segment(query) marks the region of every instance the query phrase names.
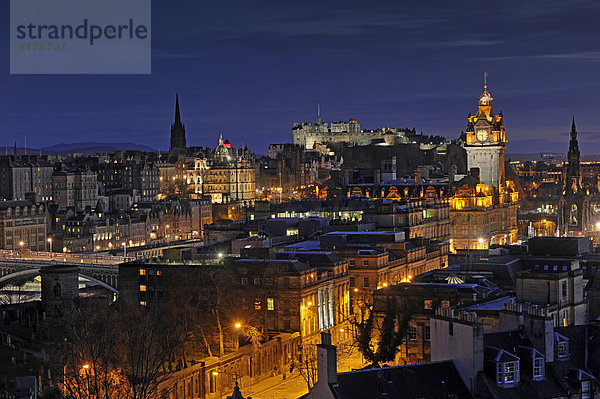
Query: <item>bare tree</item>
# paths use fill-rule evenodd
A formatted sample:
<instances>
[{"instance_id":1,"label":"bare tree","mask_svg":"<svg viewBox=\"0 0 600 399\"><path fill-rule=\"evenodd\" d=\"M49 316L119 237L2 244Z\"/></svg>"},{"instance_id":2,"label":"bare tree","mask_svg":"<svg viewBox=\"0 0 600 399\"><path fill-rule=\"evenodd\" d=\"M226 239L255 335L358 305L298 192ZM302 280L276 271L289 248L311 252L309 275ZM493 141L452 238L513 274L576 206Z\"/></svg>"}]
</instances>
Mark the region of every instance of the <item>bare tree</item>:
<instances>
[{"instance_id":1,"label":"bare tree","mask_svg":"<svg viewBox=\"0 0 600 399\"><path fill-rule=\"evenodd\" d=\"M300 374L306 383L309 391L316 383L318 378L317 361L317 349L316 344L302 344L302 353L298 363L298 369Z\"/></svg>"},{"instance_id":2,"label":"bare tree","mask_svg":"<svg viewBox=\"0 0 600 399\"><path fill-rule=\"evenodd\" d=\"M182 340L182 330L169 311L169 307L157 305L148 308L135 306L120 310L119 315L119 337L117 341L120 349L121 363L123 370L129 381L128 399L148 399L157 397L173 389L175 382L171 376L178 368L171 366L175 360L174 354L178 353Z\"/></svg>"},{"instance_id":3,"label":"bare tree","mask_svg":"<svg viewBox=\"0 0 600 399\"><path fill-rule=\"evenodd\" d=\"M75 399L86 399L127 398L127 379L118 365L118 348L114 345L115 331L107 327L114 323L114 312L106 306L96 306L88 303L76 313L64 320L66 336L61 342L51 348L56 358L62 360L62 378L58 383L65 396L71 397Z\"/></svg>"},{"instance_id":4,"label":"bare tree","mask_svg":"<svg viewBox=\"0 0 600 399\"><path fill-rule=\"evenodd\" d=\"M64 338L50 349L50 356L56 362L61 362L65 365L60 373L54 371L54 375L63 377L54 379L66 396L76 399L146 399L158 397L172 389L174 383L172 377L177 368L170 366L181 342L181 330L168 311L158 305L154 307L126 307L119 305L98 304L97 306L80 307L75 315L64 321Z\"/></svg>"}]
</instances>

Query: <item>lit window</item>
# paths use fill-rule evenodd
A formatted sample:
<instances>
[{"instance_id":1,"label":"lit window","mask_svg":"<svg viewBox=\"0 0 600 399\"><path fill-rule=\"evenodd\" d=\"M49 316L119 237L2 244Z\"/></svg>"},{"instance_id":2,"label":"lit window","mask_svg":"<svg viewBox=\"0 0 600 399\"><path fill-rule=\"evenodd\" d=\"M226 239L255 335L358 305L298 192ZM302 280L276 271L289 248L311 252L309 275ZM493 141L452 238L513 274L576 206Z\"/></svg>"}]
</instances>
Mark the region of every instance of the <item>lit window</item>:
<instances>
[{"instance_id":1,"label":"lit window","mask_svg":"<svg viewBox=\"0 0 600 399\"><path fill-rule=\"evenodd\" d=\"M262 304L260 300L256 299L254 305L255 310L261 310L262 308Z\"/></svg>"},{"instance_id":2,"label":"lit window","mask_svg":"<svg viewBox=\"0 0 600 399\"><path fill-rule=\"evenodd\" d=\"M147 289L146 285L140 285L139 287L141 292L145 292Z\"/></svg>"},{"instance_id":3,"label":"lit window","mask_svg":"<svg viewBox=\"0 0 600 399\"><path fill-rule=\"evenodd\" d=\"M433 307L433 301L430 299L425 299L424 302L424 309L432 309Z\"/></svg>"},{"instance_id":4,"label":"lit window","mask_svg":"<svg viewBox=\"0 0 600 399\"><path fill-rule=\"evenodd\" d=\"M158 276L162 275L162 271L158 270L156 272L157 277Z\"/></svg>"},{"instance_id":5,"label":"lit window","mask_svg":"<svg viewBox=\"0 0 600 399\"><path fill-rule=\"evenodd\" d=\"M146 269L139 269L139 275L141 276L145 276L146 274Z\"/></svg>"},{"instance_id":6,"label":"lit window","mask_svg":"<svg viewBox=\"0 0 600 399\"><path fill-rule=\"evenodd\" d=\"M448 300L442 300L441 303L443 308L449 308L450 306L450 301Z\"/></svg>"},{"instance_id":7,"label":"lit window","mask_svg":"<svg viewBox=\"0 0 600 399\"><path fill-rule=\"evenodd\" d=\"M274 310L274 299L272 298L267 298L267 310L272 311Z\"/></svg>"},{"instance_id":8,"label":"lit window","mask_svg":"<svg viewBox=\"0 0 600 399\"><path fill-rule=\"evenodd\" d=\"M147 302L145 301L140 301L140 306L147 306Z\"/></svg>"},{"instance_id":9,"label":"lit window","mask_svg":"<svg viewBox=\"0 0 600 399\"><path fill-rule=\"evenodd\" d=\"M504 370L504 375L503 382L506 383L511 383L516 381L517 374L518 372L518 368L519 362L505 362L504 364L503 362Z\"/></svg>"}]
</instances>

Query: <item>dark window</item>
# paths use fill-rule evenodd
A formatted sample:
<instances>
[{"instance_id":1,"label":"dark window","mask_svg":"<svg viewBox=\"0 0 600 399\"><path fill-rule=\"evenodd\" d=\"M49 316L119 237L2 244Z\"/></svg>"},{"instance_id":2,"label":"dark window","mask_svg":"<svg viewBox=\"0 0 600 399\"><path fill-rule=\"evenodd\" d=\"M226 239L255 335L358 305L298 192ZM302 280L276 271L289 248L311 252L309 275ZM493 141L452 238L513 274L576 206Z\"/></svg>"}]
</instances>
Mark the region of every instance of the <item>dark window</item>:
<instances>
[{"instance_id":1,"label":"dark window","mask_svg":"<svg viewBox=\"0 0 600 399\"><path fill-rule=\"evenodd\" d=\"M354 277L350 277L350 287L354 287L355 285L355 279Z\"/></svg>"},{"instance_id":2,"label":"dark window","mask_svg":"<svg viewBox=\"0 0 600 399\"><path fill-rule=\"evenodd\" d=\"M369 279L368 277L364 277L363 282L363 287L365 288L369 288Z\"/></svg>"},{"instance_id":3,"label":"dark window","mask_svg":"<svg viewBox=\"0 0 600 399\"><path fill-rule=\"evenodd\" d=\"M417 340L417 331L416 327L411 325L410 327L409 325L408 335L408 339L411 340Z\"/></svg>"},{"instance_id":4,"label":"dark window","mask_svg":"<svg viewBox=\"0 0 600 399\"><path fill-rule=\"evenodd\" d=\"M449 328L449 335L452 336L453 336L453 322L449 322L448 326Z\"/></svg>"}]
</instances>

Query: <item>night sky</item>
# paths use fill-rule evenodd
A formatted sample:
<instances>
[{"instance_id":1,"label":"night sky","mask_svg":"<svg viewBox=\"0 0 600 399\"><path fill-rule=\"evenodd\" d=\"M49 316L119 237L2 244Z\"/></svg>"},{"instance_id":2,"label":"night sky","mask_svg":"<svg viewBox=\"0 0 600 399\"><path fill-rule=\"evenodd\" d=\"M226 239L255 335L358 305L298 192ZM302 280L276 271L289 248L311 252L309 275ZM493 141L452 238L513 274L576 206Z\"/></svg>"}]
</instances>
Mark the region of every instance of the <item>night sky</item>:
<instances>
[{"instance_id":1,"label":"night sky","mask_svg":"<svg viewBox=\"0 0 600 399\"><path fill-rule=\"evenodd\" d=\"M350 1L338 0L300 1L154 0L152 11L152 75L9 75L9 45L6 33L0 53L0 145L22 144L26 135L28 146L36 148L64 142L136 142L163 150L168 149L170 125L173 121L175 92L179 92L188 145L216 145L220 132L236 146L247 145L257 153L265 153L269 143L289 142L292 121L314 121L318 102L326 122L357 118L365 129L386 126L415 128L426 133L456 138L465 127L467 114L475 110L485 70L496 113L503 110L510 152L567 151L571 116L576 116L582 154L600 153L600 40L600 2L571 0L515 1ZM1 23L8 34L9 1L0 2Z\"/></svg>"}]
</instances>

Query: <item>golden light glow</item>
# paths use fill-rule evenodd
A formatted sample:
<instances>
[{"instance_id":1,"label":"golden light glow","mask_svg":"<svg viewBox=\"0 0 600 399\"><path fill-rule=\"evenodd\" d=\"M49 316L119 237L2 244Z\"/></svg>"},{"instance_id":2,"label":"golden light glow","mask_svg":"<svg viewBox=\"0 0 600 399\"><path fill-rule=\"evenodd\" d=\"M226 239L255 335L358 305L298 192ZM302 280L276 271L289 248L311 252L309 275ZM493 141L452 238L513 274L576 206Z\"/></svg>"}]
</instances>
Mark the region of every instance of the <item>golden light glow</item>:
<instances>
[{"instance_id":1,"label":"golden light glow","mask_svg":"<svg viewBox=\"0 0 600 399\"><path fill-rule=\"evenodd\" d=\"M235 328L239 328L237 329L241 328L241 323L236 323L235 326Z\"/></svg>"},{"instance_id":2,"label":"golden light glow","mask_svg":"<svg viewBox=\"0 0 600 399\"><path fill-rule=\"evenodd\" d=\"M82 367L82 368L87 370L88 368L89 370L90 366L89 364L84 364Z\"/></svg>"}]
</instances>

